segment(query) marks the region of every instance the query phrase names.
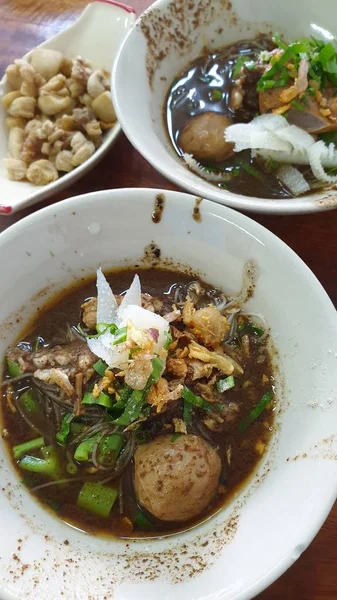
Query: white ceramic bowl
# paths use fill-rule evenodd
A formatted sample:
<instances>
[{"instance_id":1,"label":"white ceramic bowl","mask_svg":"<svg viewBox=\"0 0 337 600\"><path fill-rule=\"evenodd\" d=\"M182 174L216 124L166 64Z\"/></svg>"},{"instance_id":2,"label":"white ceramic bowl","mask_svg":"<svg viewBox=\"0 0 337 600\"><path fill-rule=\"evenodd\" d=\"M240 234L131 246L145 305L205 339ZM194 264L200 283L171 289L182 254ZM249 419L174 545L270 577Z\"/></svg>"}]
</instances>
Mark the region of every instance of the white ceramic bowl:
<instances>
[{"instance_id":1,"label":"white ceramic bowl","mask_svg":"<svg viewBox=\"0 0 337 600\"><path fill-rule=\"evenodd\" d=\"M221 205L206 201L201 202L201 223L192 219L195 197L181 193L163 191L166 201L161 223L153 224L151 216L157 191L149 189L119 189L80 196L46 208L22 220L0 235L0 281L5 282L0 291L0 358L26 322L47 299L65 287L94 272L99 263L104 268L141 264L144 248L152 242L160 247L162 258L188 265L199 271L209 282L237 294L241 287L246 261L255 261L259 273L254 297L249 301L249 308L262 312L270 324L273 338L280 355L280 374L277 378L279 401L274 440L257 473L243 491L215 517L186 533L161 540L125 541L92 537L66 525L40 507L21 484L13 470L0 439L1 484L0 489L1 534L0 539L0 596L2 600L58 600L65 599L168 600L227 600L251 598L272 582L300 556L324 521L335 499L337 491L336 453L337 391L337 322L334 308L318 281L300 259L281 241L254 221Z\"/></svg>"},{"instance_id":2,"label":"white ceramic bowl","mask_svg":"<svg viewBox=\"0 0 337 600\"><path fill-rule=\"evenodd\" d=\"M40 45L39 48L49 48L63 52L69 59L79 55L90 60L95 68L103 68L109 71L121 43L136 18L132 8L113 0L93 0L86 8L74 24L65 30ZM7 156L7 145L8 133L5 122L6 115L1 102L1 98L9 91L5 75L0 83L0 214L7 215L50 196L69 186L90 170L106 153L118 137L122 127L118 123L104 134L102 144L92 157L71 172L63 175L56 181L45 186L37 186L27 181L16 182L8 179L4 161ZM30 57L31 51L25 57Z\"/></svg>"},{"instance_id":3,"label":"white ceramic bowl","mask_svg":"<svg viewBox=\"0 0 337 600\"><path fill-rule=\"evenodd\" d=\"M174 0L158 0L142 15L128 35L115 62L112 78L114 101L118 117L124 131L135 148L163 175L181 187L193 193L241 210L279 214L306 213L337 208L337 192L332 191L308 195L295 199L278 200L249 197L218 189L188 170L177 156L168 138L163 117L163 109L166 95L175 77L200 55L206 45L211 49L216 49L240 40L255 37L257 33L275 31L282 33L290 40L312 35L318 37L330 30L336 36L337 6L336 0L323 0L316 2L285 0L278 2L267 0L195 0L178 2Z\"/></svg>"}]
</instances>

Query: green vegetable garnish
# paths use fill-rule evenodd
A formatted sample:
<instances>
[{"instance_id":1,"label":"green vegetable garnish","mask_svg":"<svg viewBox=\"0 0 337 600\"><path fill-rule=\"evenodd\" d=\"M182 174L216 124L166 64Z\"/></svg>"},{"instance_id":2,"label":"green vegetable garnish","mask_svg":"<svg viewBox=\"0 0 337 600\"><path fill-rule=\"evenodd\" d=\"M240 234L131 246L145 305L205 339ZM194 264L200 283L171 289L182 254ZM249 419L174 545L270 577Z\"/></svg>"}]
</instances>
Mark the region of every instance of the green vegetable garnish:
<instances>
[{"instance_id":1,"label":"green vegetable garnish","mask_svg":"<svg viewBox=\"0 0 337 600\"><path fill-rule=\"evenodd\" d=\"M27 455L22 458L18 463L21 468L30 472L49 476L52 479L57 480L62 477L62 471L58 456L56 450L53 446L46 446L41 448L41 452L43 459L33 456Z\"/></svg>"},{"instance_id":2,"label":"green vegetable garnish","mask_svg":"<svg viewBox=\"0 0 337 600\"><path fill-rule=\"evenodd\" d=\"M303 39L289 45L282 41L279 35L275 34L273 38L276 44L284 53L280 55L275 55L270 58L270 63L271 67L260 79L257 85L257 90L261 91L282 85L286 85L289 77L289 71L287 78L285 66L290 62L297 72L301 61L304 56L309 64L309 79L316 81L321 89L328 87L332 84L337 86L337 50L331 42L323 42L312 37ZM316 92L313 88L309 88L308 92L314 96Z\"/></svg>"},{"instance_id":3,"label":"green vegetable garnish","mask_svg":"<svg viewBox=\"0 0 337 600\"><path fill-rule=\"evenodd\" d=\"M123 446L124 438L122 434L117 433L105 436L99 445L98 452L98 462L103 463L108 463L110 467L114 464Z\"/></svg>"},{"instance_id":4,"label":"green vegetable garnish","mask_svg":"<svg viewBox=\"0 0 337 600\"><path fill-rule=\"evenodd\" d=\"M11 360L12 359L7 358L7 368L8 372L11 377L17 377L22 374L22 371L20 367L19 363L16 362Z\"/></svg>"},{"instance_id":5,"label":"green vegetable garnish","mask_svg":"<svg viewBox=\"0 0 337 600\"><path fill-rule=\"evenodd\" d=\"M108 365L102 360L98 360L93 366L94 370L102 377L105 375L105 371L108 369Z\"/></svg>"},{"instance_id":6,"label":"green vegetable garnish","mask_svg":"<svg viewBox=\"0 0 337 600\"><path fill-rule=\"evenodd\" d=\"M222 100L223 96L223 92L220 90L215 88L211 90L210 89L209 96L210 100L213 101L218 101Z\"/></svg>"},{"instance_id":7,"label":"green vegetable garnish","mask_svg":"<svg viewBox=\"0 0 337 600\"><path fill-rule=\"evenodd\" d=\"M13 449L13 456L16 460L20 458L25 454L30 451L42 448L45 444L43 436L14 446Z\"/></svg>"},{"instance_id":8,"label":"green vegetable garnish","mask_svg":"<svg viewBox=\"0 0 337 600\"><path fill-rule=\"evenodd\" d=\"M97 398L93 396L93 392L86 392L84 395L82 400L82 404L97 404L103 406L107 408L111 408L113 405L111 398L106 394L104 392L100 392L99 396Z\"/></svg>"},{"instance_id":9,"label":"green vegetable garnish","mask_svg":"<svg viewBox=\"0 0 337 600\"><path fill-rule=\"evenodd\" d=\"M250 163L246 161L241 162L241 166L248 174L261 181L264 179L263 173L257 169Z\"/></svg>"},{"instance_id":10,"label":"green vegetable garnish","mask_svg":"<svg viewBox=\"0 0 337 600\"><path fill-rule=\"evenodd\" d=\"M234 387L235 387L235 381L233 376L228 376L228 377L218 380L216 384L217 390L221 393L222 393Z\"/></svg>"},{"instance_id":11,"label":"green vegetable garnish","mask_svg":"<svg viewBox=\"0 0 337 600\"><path fill-rule=\"evenodd\" d=\"M78 472L78 468L77 465L71 462L66 465L66 470L70 475L74 475Z\"/></svg>"},{"instance_id":12,"label":"green vegetable garnish","mask_svg":"<svg viewBox=\"0 0 337 600\"><path fill-rule=\"evenodd\" d=\"M279 167L280 163L277 161L273 159L268 159L266 163L266 167L270 169L275 169Z\"/></svg>"},{"instance_id":13,"label":"green vegetable garnish","mask_svg":"<svg viewBox=\"0 0 337 600\"><path fill-rule=\"evenodd\" d=\"M146 529L154 527L153 526L153 525L145 516L141 511L138 511L135 517L135 523L141 528L146 528Z\"/></svg>"},{"instance_id":14,"label":"green vegetable garnish","mask_svg":"<svg viewBox=\"0 0 337 600\"><path fill-rule=\"evenodd\" d=\"M84 483L77 500L77 505L84 510L95 514L103 518L107 518L117 497L118 493L117 489L105 486L97 482L90 482L88 481Z\"/></svg>"},{"instance_id":15,"label":"green vegetable garnish","mask_svg":"<svg viewBox=\"0 0 337 600\"><path fill-rule=\"evenodd\" d=\"M163 370L163 361L157 357L153 359L152 358L152 363L153 369L152 373L147 383L144 391L147 393L153 383L157 383L159 381L161 374Z\"/></svg>"},{"instance_id":16,"label":"green vegetable garnish","mask_svg":"<svg viewBox=\"0 0 337 600\"><path fill-rule=\"evenodd\" d=\"M243 432L256 420L269 404L273 397L273 392L266 392L261 399L255 407L249 414L242 422L239 427L239 431Z\"/></svg>"},{"instance_id":17,"label":"green vegetable garnish","mask_svg":"<svg viewBox=\"0 0 337 600\"><path fill-rule=\"evenodd\" d=\"M112 422L117 425L126 426L138 419L142 411L144 405L146 401L146 397L151 387L155 383L157 383L160 378L163 368L163 362L157 357L152 360L152 364L153 370L145 386L144 390L133 390L126 403L124 412L119 417ZM117 408L115 404L113 408Z\"/></svg>"},{"instance_id":18,"label":"green vegetable garnish","mask_svg":"<svg viewBox=\"0 0 337 600\"><path fill-rule=\"evenodd\" d=\"M167 351L169 348L169 347L173 341L173 338L171 333L171 329L169 328L165 333L165 338L166 338L164 346L164 347Z\"/></svg>"},{"instance_id":19,"label":"green vegetable garnish","mask_svg":"<svg viewBox=\"0 0 337 600\"><path fill-rule=\"evenodd\" d=\"M235 63L232 74L233 78L235 79L239 77L241 73L241 70L243 66L247 60L247 58L243 56L240 56Z\"/></svg>"},{"instance_id":20,"label":"green vegetable garnish","mask_svg":"<svg viewBox=\"0 0 337 600\"><path fill-rule=\"evenodd\" d=\"M192 407L189 403L185 401L184 403L183 410L183 419L186 425L186 426L190 426L192 422Z\"/></svg>"},{"instance_id":21,"label":"green vegetable garnish","mask_svg":"<svg viewBox=\"0 0 337 600\"><path fill-rule=\"evenodd\" d=\"M80 462L85 462L89 460L89 457L93 446L97 439L97 435L95 437L84 440L78 445L75 451L74 455L74 459Z\"/></svg>"},{"instance_id":22,"label":"green vegetable garnish","mask_svg":"<svg viewBox=\"0 0 337 600\"><path fill-rule=\"evenodd\" d=\"M21 405L25 412L29 414L30 416L32 415L36 415L41 412L40 411L40 405L38 401L35 397L33 393L32 389L30 389L21 394L18 400L19 404Z\"/></svg>"},{"instance_id":23,"label":"green vegetable garnish","mask_svg":"<svg viewBox=\"0 0 337 600\"><path fill-rule=\"evenodd\" d=\"M124 412L116 419L112 421L114 424L122 426L127 426L134 421L139 417L143 407L145 400L145 396L144 391L140 390L133 390L132 394L127 401Z\"/></svg>"},{"instance_id":24,"label":"green vegetable garnish","mask_svg":"<svg viewBox=\"0 0 337 600\"><path fill-rule=\"evenodd\" d=\"M264 334L265 333L264 330L250 323L249 326L249 328L255 336L262 337Z\"/></svg>"},{"instance_id":25,"label":"green vegetable garnish","mask_svg":"<svg viewBox=\"0 0 337 600\"><path fill-rule=\"evenodd\" d=\"M212 405L201 397L194 394L190 389L185 386L181 394L185 401L192 405L196 406L205 410L208 411L212 410Z\"/></svg>"},{"instance_id":26,"label":"green vegetable garnish","mask_svg":"<svg viewBox=\"0 0 337 600\"><path fill-rule=\"evenodd\" d=\"M178 432L177 432L173 434L170 440L170 442L175 442L182 434Z\"/></svg>"},{"instance_id":27,"label":"green vegetable garnish","mask_svg":"<svg viewBox=\"0 0 337 600\"><path fill-rule=\"evenodd\" d=\"M116 330L114 334L114 338L113 345L117 345L126 341L127 337L127 328L126 326Z\"/></svg>"},{"instance_id":28,"label":"green vegetable garnish","mask_svg":"<svg viewBox=\"0 0 337 600\"><path fill-rule=\"evenodd\" d=\"M299 102L295 100L292 100L291 105L292 107L300 112L304 112L305 108L305 106Z\"/></svg>"},{"instance_id":29,"label":"green vegetable garnish","mask_svg":"<svg viewBox=\"0 0 337 600\"><path fill-rule=\"evenodd\" d=\"M65 446L66 442L67 439L70 432L70 426L71 422L74 417L73 413L67 413L63 419L61 425L60 431L56 433L56 439L61 445Z\"/></svg>"},{"instance_id":30,"label":"green vegetable garnish","mask_svg":"<svg viewBox=\"0 0 337 600\"><path fill-rule=\"evenodd\" d=\"M278 32L277 34L277 32L273 34L272 39L272 40L276 46L284 50L288 49L287 48L287 44L283 43Z\"/></svg>"}]
</instances>

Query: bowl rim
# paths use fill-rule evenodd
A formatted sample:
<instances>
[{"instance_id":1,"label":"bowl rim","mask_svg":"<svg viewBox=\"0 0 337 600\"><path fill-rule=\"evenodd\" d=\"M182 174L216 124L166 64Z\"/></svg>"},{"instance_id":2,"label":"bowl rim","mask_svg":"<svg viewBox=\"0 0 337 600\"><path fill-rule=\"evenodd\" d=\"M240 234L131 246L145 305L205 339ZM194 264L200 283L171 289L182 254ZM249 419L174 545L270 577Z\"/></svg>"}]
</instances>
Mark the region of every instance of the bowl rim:
<instances>
[{"instance_id":1,"label":"bowl rim","mask_svg":"<svg viewBox=\"0 0 337 600\"><path fill-rule=\"evenodd\" d=\"M70 211L80 211L82 206L87 207L100 204L102 200L113 204L125 205L126 198L132 196L140 202L153 207L153 198L159 193L165 194L167 204L173 206L176 210L180 211L182 196L185 205L191 212L195 204L195 197L184 192L153 188L119 188L92 192L69 198L58 203L43 208L27 216L14 224L0 234L0 250L4 248L7 242L15 238L32 223L38 222L55 214L66 214ZM288 256L300 269L307 282L312 284L314 294L320 298L323 304L325 314L335 320L336 332L337 328L336 310L329 296L315 275L305 263L288 245L262 225L250 218L226 206L216 204L209 200L203 198L202 207L208 215L221 218L233 226L242 228L249 234L257 232ZM248 589L242 590L231 598L239 600L248 600L264 590L285 572L297 559L299 555L294 557L290 547L288 553L268 572ZM316 535L326 519L337 497L337 470L335 476L330 478L329 485L329 493L325 492L324 501L320 510L310 522L308 526L305 539L299 539L304 549L309 545ZM12 598L0 584L0 589L5 598ZM225 598L225 592L217 594L218 599Z\"/></svg>"},{"instance_id":2,"label":"bowl rim","mask_svg":"<svg viewBox=\"0 0 337 600\"><path fill-rule=\"evenodd\" d=\"M167 167L166 161L157 158L156 153L149 150L146 138L134 133L132 122L124 107L124 103L118 101L121 94L120 87L116 82L119 72L119 66L126 48L130 42L140 31L139 26L145 14L161 11L176 0L155 0L137 19L127 34L118 51L111 71L111 83L112 97L118 120L127 138L133 146L153 168L171 182L182 187L186 192L199 195L208 199L232 208L256 213L271 214L307 214L337 209L337 186L331 190L322 191L322 197L317 198L317 194L304 195L298 198L282 199L252 197L234 193L227 190L220 190L189 170L193 177L193 182L185 178L183 172L176 175L172 166ZM176 154L175 158L178 165L183 166L184 170L189 171L183 165Z\"/></svg>"}]
</instances>

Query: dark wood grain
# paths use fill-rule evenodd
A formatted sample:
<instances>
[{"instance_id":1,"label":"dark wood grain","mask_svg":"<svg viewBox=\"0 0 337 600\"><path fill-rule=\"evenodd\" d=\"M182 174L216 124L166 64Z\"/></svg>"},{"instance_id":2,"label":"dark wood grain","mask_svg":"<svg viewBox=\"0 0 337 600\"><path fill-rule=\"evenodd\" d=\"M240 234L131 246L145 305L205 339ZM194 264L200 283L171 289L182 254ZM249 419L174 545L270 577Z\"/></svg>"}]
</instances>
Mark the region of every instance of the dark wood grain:
<instances>
[{"instance_id":1,"label":"dark wood grain","mask_svg":"<svg viewBox=\"0 0 337 600\"><path fill-rule=\"evenodd\" d=\"M0 0L0 76L7 64L27 51L64 28L72 22L87 4L87 0L53 0L49 2L42 0ZM336 504L327 521L311 545L293 567L268 589L259 596L259 600L337 600L337 573L336 569L337 549L337 506ZM254 218L281 238L307 263L325 288L337 306L337 211L312 215L293 217L276 217L255 215ZM8 217L0 217L0 232L24 216L46 205L74 195L100 189L124 187L159 187L173 189L178 189L154 170L132 147L123 134L103 161L92 171L77 183L62 193L47 201ZM149 5L149 0L129 0L129 4L133 6L138 14Z\"/></svg>"}]
</instances>

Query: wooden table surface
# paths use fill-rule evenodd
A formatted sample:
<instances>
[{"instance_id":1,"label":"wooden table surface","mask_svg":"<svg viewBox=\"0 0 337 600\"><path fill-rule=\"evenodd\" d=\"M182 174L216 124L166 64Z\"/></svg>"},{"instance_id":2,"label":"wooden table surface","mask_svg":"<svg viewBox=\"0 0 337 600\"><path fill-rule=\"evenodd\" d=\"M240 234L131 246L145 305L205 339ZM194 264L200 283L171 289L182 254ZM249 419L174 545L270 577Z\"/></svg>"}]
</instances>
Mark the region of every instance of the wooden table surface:
<instances>
[{"instance_id":1,"label":"wooden table surface","mask_svg":"<svg viewBox=\"0 0 337 600\"><path fill-rule=\"evenodd\" d=\"M6 66L14 59L20 57L33 47L54 35L72 22L86 5L88 0L53 0L49 2L42 0L0 0L0 78ZM324 526L311 545L296 563L276 582L259 596L259 600L337 600L337 504L336 504ZM254 219L275 233L302 257L319 279L337 306L337 210L308 216L270 216L252 215ZM100 189L124 187L156 187L174 189L178 189L154 170L132 147L123 134L116 144L97 167L70 188L55 197L9 217L0 217L0 232L26 215L46 205L74 195ZM128 0L138 15L150 4L149 0Z\"/></svg>"}]
</instances>

